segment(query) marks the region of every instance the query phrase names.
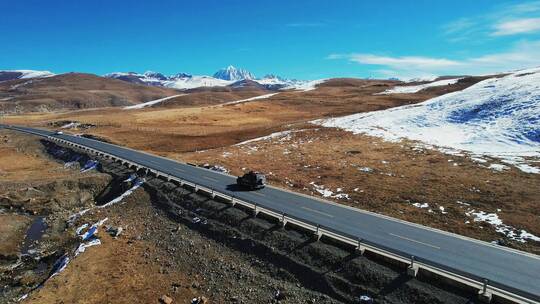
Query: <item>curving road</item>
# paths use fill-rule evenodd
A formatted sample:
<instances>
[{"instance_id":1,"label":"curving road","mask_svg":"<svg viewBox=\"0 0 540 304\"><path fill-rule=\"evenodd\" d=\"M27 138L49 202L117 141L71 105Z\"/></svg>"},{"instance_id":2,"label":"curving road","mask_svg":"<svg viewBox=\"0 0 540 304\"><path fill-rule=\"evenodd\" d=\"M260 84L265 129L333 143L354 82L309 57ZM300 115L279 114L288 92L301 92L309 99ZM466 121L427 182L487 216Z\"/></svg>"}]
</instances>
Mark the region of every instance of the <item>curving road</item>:
<instances>
[{"instance_id":1,"label":"curving road","mask_svg":"<svg viewBox=\"0 0 540 304\"><path fill-rule=\"evenodd\" d=\"M235 177L219 173L99 141L67 135L55 135L51 131L21 127L11 127L9 128L42 136L54 136L135 162L147 167L218 191L258 205L283 212L294 217L303 219L361 239L367 242L385 247L390 250L412 256L421 261L425 261L449 270L461 272L467 276L478 279L483 278L489 280L490 284L519 294L535 301L540 301L540 257L480 241L383 216L323 201L319 199L272 187L268 187L255 191L234 191Z\"/></svg>"}]
</instances>

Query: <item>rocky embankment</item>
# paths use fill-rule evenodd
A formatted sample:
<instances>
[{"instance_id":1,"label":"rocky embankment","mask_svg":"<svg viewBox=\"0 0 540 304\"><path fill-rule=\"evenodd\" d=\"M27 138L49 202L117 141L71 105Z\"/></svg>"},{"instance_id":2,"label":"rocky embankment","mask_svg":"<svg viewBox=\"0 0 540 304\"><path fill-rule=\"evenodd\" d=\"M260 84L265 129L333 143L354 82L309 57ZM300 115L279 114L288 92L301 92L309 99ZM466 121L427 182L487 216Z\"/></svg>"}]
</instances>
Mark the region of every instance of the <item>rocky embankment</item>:
<instances>
[{"instance_id":1,"label":"rocky embankment","mask_svg":"<svg viewBox=\"0 0 540 304\"><path fill-rule=\"evenodd\" d=\"M282 228L271 219L253 216L250 211L234 208L225 202L211 199L155 177L146 176L140 188L133 188L134 172L116 163L101 159L95 169L82 173L78 167L86 165L88 156L43 141L44 157L49 157L63 166L80 156L75 167L67 168L77 179L71 176L64 181L57 180L34 187L43 192L40 203L31 203L25 195L25 187L13 187L8 197L17 198L1 203L7 214L20 213L43 216L47 225L42 239L36 249L38 262L32 263L20 258L11 261L12 269L2 273L2 302L10 302L43 283L42 287L31 292L26 301L30 303L71 302L102 303L165 302L171 300L175 303L204 302L227 303L356 303L370 299L378 303L467 303L474 295L474 291L458 290L425 277L411 278L405 275L403 268L369 255L360 256L351 248L342 247L327 240L315 241L309 233L288 227ZM106 222L97 228L100 246L92 246L76 256L72 253L82 242L76 231L82 224ZM64 271L47 280L55 261L66 253L72 258ZM91 208L81 216L74 218L69 216L86 208ZM39 266L44 275L36 275ZM16 267L20 259L24 263ZM27 277L35 278L29 283Z\"/></svg>"}]
</instances>

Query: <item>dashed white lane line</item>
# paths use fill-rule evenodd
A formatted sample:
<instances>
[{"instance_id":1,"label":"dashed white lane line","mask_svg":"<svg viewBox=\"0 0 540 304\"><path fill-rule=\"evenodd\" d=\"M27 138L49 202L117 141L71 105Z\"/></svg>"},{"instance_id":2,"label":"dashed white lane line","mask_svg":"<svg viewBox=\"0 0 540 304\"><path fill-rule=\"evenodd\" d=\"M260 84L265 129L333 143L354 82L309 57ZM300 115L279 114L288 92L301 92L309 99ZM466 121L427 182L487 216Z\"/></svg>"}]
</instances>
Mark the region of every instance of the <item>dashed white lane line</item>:
<instances>
[{"instance_id":1,"label":"dashed white lane line","mask_svg":"<svg viewBox=\"0 0 540 304\"><path fill-rule=\"evenodd\" d=\"M217 183L218 180L207 176L203 176L203 178L208 179L206 180L216 181Z\"/></svg>"},{"instance_id":2,"label":"dashed white lane line","mask_svg":"<svg viewBox=\"0 0 540 304\"><path fill-rule=\"evenodd\" d=\"M260 192L251 192L254 194L261 196L265 196L265 194Z\"/></svg>"},{"instance_id":3,"label":"dashed white lane line","mask_svg":"<svg viewBox=\"0 0 540 304\"><path fill-rule=\"evenodd\" d=\"M175 171L181 172L185 172L185 171L179 168L174 168Z\"/></svg>"},{"instance_id":4,"label":"dashed white lane line","mask_svg":"<svg viewBox=\"0 0 540 304\"><path fill-rule=\"evenodd\" d=\"M301 208L305 210L306 210L316 213L332 218L334 217L333 215L320 211L313 209L312 209L308 207L302 206Z\"/></svg>"},{"instance_id":5,"label":"dashed white lane line","mask_svg":"<svg viewBox=\"0 0 540 304\"><path fill-rule=\"evenodd\" d=\"M391 233L389 233L390 235L403 239L420 244L437 249L441 249L440 247L430 244L416 240L409 238L398 235Z\"/></svg>"}]
</instances>

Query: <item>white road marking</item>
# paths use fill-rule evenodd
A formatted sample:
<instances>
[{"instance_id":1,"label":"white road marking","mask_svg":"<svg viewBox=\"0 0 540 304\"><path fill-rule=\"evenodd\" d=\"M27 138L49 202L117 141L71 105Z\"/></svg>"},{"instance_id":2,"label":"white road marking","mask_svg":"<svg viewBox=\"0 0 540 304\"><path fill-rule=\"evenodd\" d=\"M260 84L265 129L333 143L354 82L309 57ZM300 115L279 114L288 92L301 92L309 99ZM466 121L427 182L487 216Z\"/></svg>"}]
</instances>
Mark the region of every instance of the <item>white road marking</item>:
<instances>
[{"instance_id":1,"label":"white road marking","mask_svg":"<svg viewBox=\"0 0 540 304\"><path fill-rule=\"evenodd\" d=\"M179 172L186 172L184 170L177 168L175 168L173 169Z\"/></svg>"},{"instance_id":2,"label":"white road marking","mask_svg":"<svg viewBox=\"0 0 540 304\"><path fill-rule=\"evenodd\" d=\"M440 247L430 244L419 241L405 237L391 233L389 233L390 235L403 239L413 242L417 243L434 248L438 249L442 249Z\"/></svg>"},{"instance_id":3,"label":"white road marking","mask_svg":"<svg viewBox=\"0 0 540 304\"><path fill-rule=\"evenodd\" d=\"M333 218L334 216L330 214L320 211L306 207L302 206L301 208L306 210L320 214L328 217Z\"/></svg>"},{"instance_id":4,"label":"white road marking","mask_svg":"<svg viewBox=\"0 0 540 304\"><path fill-rule=\"evenodd\" d=\"M203 178L213 181L216 181L217 183L218 180L207 176L203 176Z\"/></svg>"},{"instance_id":5,"label":"white road marking","mask_svg":"<svg viewBox=\"0 0 540 304\"><path fill-rule=\"evenodd\" d=\"M254 194L261 196L265 196L265 194L260 192L251 192Z\"/></svg>"}]
</instances>

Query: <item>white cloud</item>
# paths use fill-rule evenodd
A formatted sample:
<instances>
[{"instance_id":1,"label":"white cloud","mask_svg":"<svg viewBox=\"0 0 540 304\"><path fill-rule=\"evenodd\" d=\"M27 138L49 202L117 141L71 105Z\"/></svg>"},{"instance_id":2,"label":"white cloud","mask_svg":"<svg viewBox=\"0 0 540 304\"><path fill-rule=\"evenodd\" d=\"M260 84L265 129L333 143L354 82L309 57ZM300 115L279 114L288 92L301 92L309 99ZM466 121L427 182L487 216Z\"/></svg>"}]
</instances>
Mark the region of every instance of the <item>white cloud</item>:
<instances>
[{"instance_id":1,"label":"white cloud","mask_svg":"<svg viewBox=\"0 0 540 304\"><path fill-rule=\"evenodd\" d=\"M477 22L469 18L462 18L460 19L459 19L443 25L443 29L445 34L449 35L466 31L469 31L476 26Z\"/></svg>"},{"instance_id":2,"label":"white cloud","mask_svg":"<svg viewBox=\"0 0 540 304\"><path fill-rule=\"evenodd\" d=\"M484 14L474 16L464 17L445 24L441 27L442 32L451 42L468 41L472 41L476 42L498 36L525 34L531 33L539 30L540 24L540 18L538 18L538 12L540 12L540 1L531 1L518 4L507 4L495 5L495 8Z\"/></svg>"},{"instance_id":3,"label":"white cloud","mask_svg":"<svg viewBox=\"0 0 540 304\"><path fill-rule=\"evenodd\" d=\"M517 44L510 50L505 52L487 54L480 56L465 58L460 60L444 58L437 58L417 56L407 56L399 57L381 56L374 54L333 54L326 57L329 59L344 59L364 65L372 65L378 67L371 71L385 77L397 77L404 78L423 77L427 75L476 75L489 74L509 71L519 69L540 66L540 40L538 41L524 41Z\"/></svg>"},{"instance_id":4,"label":"white cloud","mask_svg":"<svg viewBox=\"0 0 540 304\"><path fill-rule=\"evenodd\" d=\"M525 19L520 19L499 23L495 25L495 32L492 33L493 36L500 36L520 34L529 33L540 31L540 18L523 18Z\"/></svg>"},{"instance_id":5,"label":"white cloud","mask_svg":"<svg viewBox=\"0 0 540 304\"><path fill-rule=\"evenodd\" d=\"M448 67L458 65L459 63L455 61L443 58L435 58L412 56L399 57L395 57L379 56L371 54L352 54L347 57L351 61L364 64L377 65L381 65L386 66L392 68L401 68L404 66L406 66L413 69L422 68L432 69Z\"/></svg>"}]
</instances>

